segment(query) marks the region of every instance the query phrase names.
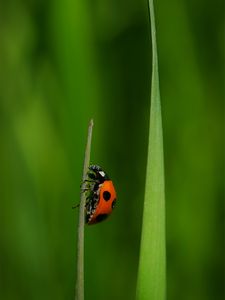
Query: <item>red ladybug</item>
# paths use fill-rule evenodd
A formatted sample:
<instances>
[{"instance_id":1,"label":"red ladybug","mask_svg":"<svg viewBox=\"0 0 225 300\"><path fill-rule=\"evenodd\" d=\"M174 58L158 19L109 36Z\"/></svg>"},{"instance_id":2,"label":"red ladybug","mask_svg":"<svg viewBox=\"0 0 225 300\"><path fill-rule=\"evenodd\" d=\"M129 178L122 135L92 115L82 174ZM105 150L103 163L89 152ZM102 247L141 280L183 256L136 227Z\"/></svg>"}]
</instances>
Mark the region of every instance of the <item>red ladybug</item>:
<instances>
[{"instance_id":1,"label":"red ladybug","mask_svg":"<svg viewBox=\"0 0 225 300\"><path fill-rule=\"evenodd\" d=\"M86 200L85 209L86 211L85 220L88 225L95 224L100 222L104 220L111 214L114 207L116 203L116 192L113 183L110 179L108 175L102 170L102 168L96 165L90 165L89 170L87 174L87 178L84 183L85 184L83 190L86 195Z\"/></svg>"}]
</instances>

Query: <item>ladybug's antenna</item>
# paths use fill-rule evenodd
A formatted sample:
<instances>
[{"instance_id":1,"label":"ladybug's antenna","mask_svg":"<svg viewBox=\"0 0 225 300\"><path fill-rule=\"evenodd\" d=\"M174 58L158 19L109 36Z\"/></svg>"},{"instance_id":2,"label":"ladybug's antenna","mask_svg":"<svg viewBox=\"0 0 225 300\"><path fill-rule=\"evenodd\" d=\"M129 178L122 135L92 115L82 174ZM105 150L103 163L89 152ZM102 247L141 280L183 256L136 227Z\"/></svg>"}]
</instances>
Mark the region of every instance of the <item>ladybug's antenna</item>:
<instances>
[{"instance_id":1,"label":"ladybug's antenna","mask_svg":"<svg viewBox=\"0 0 225 300\"><path fill-rule=\"evenodd\" d=\"M80 206L80 202L79 204L76 204L72 206L72 209L74 209Z\"/></svg>"}]
</instances>

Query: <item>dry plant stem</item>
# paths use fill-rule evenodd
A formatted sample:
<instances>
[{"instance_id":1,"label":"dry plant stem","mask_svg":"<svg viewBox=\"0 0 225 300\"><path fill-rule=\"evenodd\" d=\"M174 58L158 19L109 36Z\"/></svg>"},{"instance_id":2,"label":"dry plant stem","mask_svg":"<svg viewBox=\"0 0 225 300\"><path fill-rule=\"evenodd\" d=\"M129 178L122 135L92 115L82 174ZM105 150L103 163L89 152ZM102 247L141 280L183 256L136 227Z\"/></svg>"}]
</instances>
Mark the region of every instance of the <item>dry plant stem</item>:
<instances>
[{"instance_id":1,"label":"dry plant stem","mask_svg":"<svg viewBox=\"0 0 225 300\"><path fill-rule=\"evenodd\" d=\"M77 279L76 283L75 300L84 300L84 220L85 198L85 194L81 192L80 200L79 219L78 230L77 251ZM84 163L83 170L83 181L85 180L88 169L88 168L90 161L91 142L92 136L93 120L91 119L89 124L88 131L87 143L85 153Z\"/></svg>"}]
</instances>

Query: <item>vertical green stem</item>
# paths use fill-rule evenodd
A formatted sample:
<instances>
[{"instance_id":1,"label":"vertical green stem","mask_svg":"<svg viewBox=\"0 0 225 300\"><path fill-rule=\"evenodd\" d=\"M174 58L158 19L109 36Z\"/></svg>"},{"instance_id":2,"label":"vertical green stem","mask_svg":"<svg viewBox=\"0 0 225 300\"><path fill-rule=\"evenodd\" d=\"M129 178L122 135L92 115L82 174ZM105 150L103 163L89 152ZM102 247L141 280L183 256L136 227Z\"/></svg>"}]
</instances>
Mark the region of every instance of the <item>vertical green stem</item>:
<instances>
[{"instance_id":1,"label":"vertical green stem","mask_svg":"<svg viewBox=\"0 0 225 300\"><path fill-rule=\"evenodd\" d=\"M79 217L78 231L77 250L77 279L76 283L75 300L84 300L84 222L85 216L84 218L85 202L85 194L81 192L80 202ZM85 153L84 163L83 170L83 181L85 180L88 169L90 162L91 140L92 138L93 120L91 119L89 124L88 131L87 143Z\"/></svg>"}]
</instances>

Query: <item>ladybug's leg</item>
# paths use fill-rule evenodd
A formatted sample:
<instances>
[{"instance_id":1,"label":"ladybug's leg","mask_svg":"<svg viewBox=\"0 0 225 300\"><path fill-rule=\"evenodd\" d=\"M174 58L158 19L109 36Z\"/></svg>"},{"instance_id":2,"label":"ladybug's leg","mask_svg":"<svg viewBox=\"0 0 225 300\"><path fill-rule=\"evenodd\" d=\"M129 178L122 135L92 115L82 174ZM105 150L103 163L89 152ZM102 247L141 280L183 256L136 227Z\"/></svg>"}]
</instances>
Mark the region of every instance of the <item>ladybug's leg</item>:
<instances>
[{"instance_id":1,"label":"ladybug's leg","mask_svg":"<svg viewBox=\"0 0 225 300\"><path fill-rule=\"evenodd\" d=\"M83 193L89 190L89 188L87 187L82 187L81 185L81 192Z\"/></svg>"},{"instance_id":2,"label":"ladybug's leg","mask_svg":"<svg viewBox=\"0 0 225 300\"><path fill-rule=\"evenodd\" d=\"M83 181L83 182L80 187L81 187L81 191L84 192L89 191L87 190L91 190L94 191L98 189L100 182L96 180L87 180Z\"/></svg>"},{"instance_id":3,"label":"ladybug's leg","mask_svg":"<svg viewBox=\"0 0 225 300\"><path fill-rule=\"evenodd\" d=\"M76 204L72 206L72 209L74 209L80 206L80 202L79 204Z\"/></svg>"},{"instance_id":4,"label":"ladybug's leg","mask_svg":"<svg viewBox=\"0 0 225 300\"><path fill-rule=\"evenodd\" d=\"M95 183L93 180L85 180L81 183L80 187L81 189L81 192L85 192L89 190L93 189L93 187Z\"/></svg>"},{"instance_id":5,"label":"ladybug's leg","mask_svg":"<svg viewBox=\"0 0 225 300\"><path fill-rule=\"evenodd\" d=\"M95 180L87 180L87 179L83 181L83 183L88 182L93 182Z\"/></svg>"},{"instance_id":6,"label":"ladybug's leg","mask_svg":"<svg viewBox=\"0 0 225 300\"><path fill-rule=\"evenodd\" d=\"M88 184L95 182L92 180L85 180L80 184L80 188L84 185L89 185L86 183L90 183Z\"/></svg>"},{"instance_id":7,"label":"ladybug's leg","mask_svg":"<svg viewBox=\"0 0 225 300\"><path fill-rule=\"evenodd\" d=\"M93 200L94 195L94 191L90 190L89 191L87 194L88 194L86 198L86 203L88 203L92 198Z\"/></svg>"},{"instance_id":8,"label":"ladybug's leg","mask_svg":"<svg viewBox=\"0 0 225 300\"><path fill-rule=\"evenodd\" d=\"M83 189L82 192L86 192L89 191L88 196L86 198L86 202L85 207L90 201L90 200L96 197L96 193L93 191L88 190L90 189ZM74 209L80 206L80 202L79 204L76 204L72 206L72 209Z\"/></svg>"}]
</instances>

